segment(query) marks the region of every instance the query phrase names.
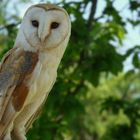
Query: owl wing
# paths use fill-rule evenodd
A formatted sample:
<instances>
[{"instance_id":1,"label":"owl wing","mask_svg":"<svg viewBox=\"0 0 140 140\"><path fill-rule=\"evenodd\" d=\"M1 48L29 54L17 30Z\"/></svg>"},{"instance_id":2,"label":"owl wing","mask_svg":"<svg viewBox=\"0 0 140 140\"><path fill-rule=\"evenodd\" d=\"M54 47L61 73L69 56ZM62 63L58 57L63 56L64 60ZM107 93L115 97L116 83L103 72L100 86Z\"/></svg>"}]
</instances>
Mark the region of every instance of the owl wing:
<instances>
[{"instance_id":1,"label":"owl wing","mask_svg":"<svg viewBox=\"0 0 140 140\"><path fill-rule=\"evenodd\" d=\"M46 97L42 103L38 108L36 112L35 111L33 115L32 113L32 115L26 123L25 126L25 131L28 132L28 131L31 127L34 121L38 118L42 111L43 106L44 106L47 99L47 96ZM54 85L56 81L56 77L55 77L51 86L50 90L51 90ZM51 91L48 91L48 94L45 94L48 95L49 93Z\"/></svg>"},{"instance_id":2,"label":"owl wing","mask_svg":"<svg viewBox=\"0 0 140 140\"><path fill-rule=\"evenodd\" d=\"M31 52L22 50L18 48L13 48L6 54L2 61L0 69L0 138L3 136L8 126L13 120L14 118L17 114L22 108L26 99L27 95L28 95L29 87L27 86L27 82L30 78L33 71L38 61L38 54L36 53Z\"/></svg>"}]
</instances>

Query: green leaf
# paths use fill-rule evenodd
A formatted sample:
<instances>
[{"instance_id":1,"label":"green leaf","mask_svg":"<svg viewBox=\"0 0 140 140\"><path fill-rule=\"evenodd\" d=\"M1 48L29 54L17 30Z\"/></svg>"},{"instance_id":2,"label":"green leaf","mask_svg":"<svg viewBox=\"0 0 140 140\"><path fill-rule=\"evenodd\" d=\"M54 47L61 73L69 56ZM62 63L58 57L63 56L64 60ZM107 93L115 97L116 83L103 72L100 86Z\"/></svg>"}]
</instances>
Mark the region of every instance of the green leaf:
<instances>
[{"instance_id":1,"label":"green leaf","mask_svg":"<svg viewBox=\"0 0 140 140\"><path fill-rule=\"evenodd\" d=\"M131 0L130 3L130 8L132 11L136 10L140 7L140 3L136 0Z\"/></svg>"},{"instance_id":2,"label":"green leaf","mask_svg":"<svg viewBox=\"0 0 140 140\"><path fill-rule=\"evenodd\" d=\"M133 57L133 61L132 62L135 67L136 68L140 68L140 61L139 54L137 53L135 53Z\"/></svg>"}]
</instances>

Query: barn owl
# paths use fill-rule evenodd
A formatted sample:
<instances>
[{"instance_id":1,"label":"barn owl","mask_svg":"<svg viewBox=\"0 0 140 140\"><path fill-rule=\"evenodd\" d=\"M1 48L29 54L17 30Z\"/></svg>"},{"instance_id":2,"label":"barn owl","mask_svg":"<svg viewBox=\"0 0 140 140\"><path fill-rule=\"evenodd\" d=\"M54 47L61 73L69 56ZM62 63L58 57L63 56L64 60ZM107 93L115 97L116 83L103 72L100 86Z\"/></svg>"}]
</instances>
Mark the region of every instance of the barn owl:
<instances>
[{"instance_id":1,"label":"barn owl","mask_svg":"<svg viewBox=\"0 0 140 140\"><path fill-rule=\"evenodd\" d=\"M26 132L29 128L42 107L43 104L55 82L57 74L57 69L67 45L70 35L71 29L71 25L69 17L67 13L64 9L52 4L38 4L30 7L26 12L23 19L19 30L17 36L14 46L4 57L1 62L0 71L0 140L26 140Z\"/></svg>"}]
</instances>

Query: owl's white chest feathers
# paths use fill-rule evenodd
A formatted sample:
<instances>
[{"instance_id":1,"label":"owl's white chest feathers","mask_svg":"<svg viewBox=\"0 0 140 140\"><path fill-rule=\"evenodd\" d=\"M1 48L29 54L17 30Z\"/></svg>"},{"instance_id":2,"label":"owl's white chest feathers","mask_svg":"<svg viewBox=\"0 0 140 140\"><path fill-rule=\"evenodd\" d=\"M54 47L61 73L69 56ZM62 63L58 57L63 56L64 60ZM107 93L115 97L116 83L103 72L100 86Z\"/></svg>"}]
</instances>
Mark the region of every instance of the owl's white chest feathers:
<instances>
[{"instance_id":1,"label":"owl's white chest feathers","mask_svg":"<svg viewBox=\"0 0 140 140\"><path fill-rule=\"evenodd\" d=\"M39 59L35 67L30 80L29 80L27 84L29 89L29 92L26 100L24 105L30 104L37 101L38 102L43 102L45 98L48 94L54 84L57 74L57 69L62 57L65 50L68 39L65 39L64 41L55 48L50 49L46 50L44 48L44 52L39 51L39 55L38 57ZM15 46L19 46L26 51L28 51L37 52L36 48L33 48L26 40L24 35L22 31L19 31L18 36L16 40Z\"/></svg>"},{"instance_id":2,"label":"owl's white chest feathers","mask_svg":"<svg viewBox=\"0 0 140 140\"><path fill-rule=\"evenodd\" d=\"M57 57L56 57L52 54L40 54L39 56L39 60L32 74L32 76L28 83L29 89L29 91L26 103L24 104L29 104L33 102L40 102L40 103L44 101L45 97L49 95L48 94L52 87L56 79L57 73L57 68L59 63Z\"/></svg>"}]
</instances>

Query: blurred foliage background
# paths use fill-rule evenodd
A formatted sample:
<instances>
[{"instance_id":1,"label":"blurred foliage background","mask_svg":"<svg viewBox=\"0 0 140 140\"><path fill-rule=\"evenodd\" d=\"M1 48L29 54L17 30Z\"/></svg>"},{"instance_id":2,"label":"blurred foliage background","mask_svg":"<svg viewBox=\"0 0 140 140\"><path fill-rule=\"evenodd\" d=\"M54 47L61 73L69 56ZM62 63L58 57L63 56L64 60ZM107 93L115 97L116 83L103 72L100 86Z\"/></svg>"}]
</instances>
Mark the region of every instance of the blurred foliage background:
<instances>
[{"instance_id":1,"label":"blurred foliage background","mask_svg":"<svg viewBox=\"0 0 140 140\"><path fill-rule=\"evenodd\" d=\"M32 128L27 135L29 140L140 140L140 44L129 47L123 43L128 32L127 23L135 29L140 25L140 0L125 0L126 4L123 9L119 10L113 5L119 0L102 0L106 4L105 5L99 17L95 16L98 11L99 3L100 0L83 0L71 1L63 0L61 1L56 1L57 4L64 7L70 15L72 22L72 32L70 42L62 61L59 67L57 80L50 94L40 117L37 119ZM21 20L19 9L24 9L24 6L28 4L33 4L40 1L28 0L23 0L19 1L13 0L10 1L6 0L0 0L0 58L13 46L15 39ZM133 67L129 68L130 69L125 71L124 62L131 57ZM121 14L126 8L130 15L129 18L124 18ZM120 51L122 48L126 48L123 53ZM11 3L15 4L11 9ZM48 2L43 0L39 2Z\"/></svg>"}]
</instances>

